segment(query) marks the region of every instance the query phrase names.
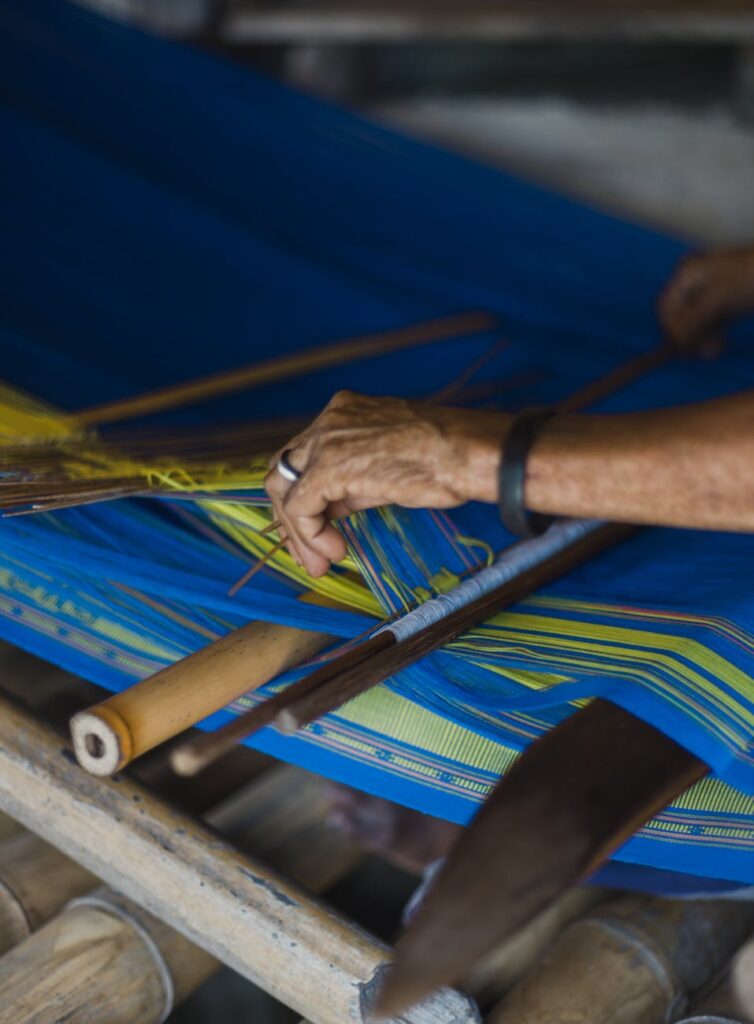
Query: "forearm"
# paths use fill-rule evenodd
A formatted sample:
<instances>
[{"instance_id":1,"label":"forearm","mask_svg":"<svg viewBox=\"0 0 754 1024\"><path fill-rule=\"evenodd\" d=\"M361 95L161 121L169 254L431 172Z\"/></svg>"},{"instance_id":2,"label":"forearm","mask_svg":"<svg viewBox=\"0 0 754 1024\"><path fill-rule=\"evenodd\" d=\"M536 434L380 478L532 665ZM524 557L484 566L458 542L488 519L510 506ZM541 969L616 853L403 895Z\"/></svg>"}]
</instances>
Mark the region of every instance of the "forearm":
<instances>
[{"instance_id":1,"label":"forearm","mask_svg":"<svg viewBox=\"0 0 754 1024\"><path fill-rule=\"evenodd\" d=\"M560 416L547 425L530 454L527 468L526 505L534 510L560 515L592 517L648 524L754 532L754 390L726 399L658 412L608 416Z\"/></svg>"}]
</instances>

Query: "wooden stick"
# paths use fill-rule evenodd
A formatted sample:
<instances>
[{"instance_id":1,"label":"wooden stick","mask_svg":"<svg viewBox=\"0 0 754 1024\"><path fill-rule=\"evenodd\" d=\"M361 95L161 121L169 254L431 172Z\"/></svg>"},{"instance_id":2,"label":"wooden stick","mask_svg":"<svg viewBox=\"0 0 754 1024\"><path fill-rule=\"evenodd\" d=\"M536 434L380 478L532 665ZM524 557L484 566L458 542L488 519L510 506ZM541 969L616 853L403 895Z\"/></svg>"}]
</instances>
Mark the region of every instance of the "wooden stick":
<instances>
[{"instance_id":1,"label":"wooden stick","mask_svg":"<svg viewBox=\"0 0 754 1024\"><path fill-rule=\"evenodd\" d=\"M311 673L281 693L268 699L214 732L190 737L172 752L171 763L175 771L180 775L188 776L195 775L231 750L239 742L249 735L274 722L279 713L284 712L291 700L291 695L305 695L320 685L320 671L328 677L330 666L325 666L322 670ZM385 632L354 648L336 660L338 666L360 666L373 654L392 645L392 634Z\"/></svg>"},{"instance_id":2,"label":"wooden stick","mask_svg":"<svg viewBox=\"0 0 754 1024\"><path fill-rule=\"evenodd\" d=\"M613 1024L619 1019L623 1024L655 1024L672 1019L704 987L713 980L754 926L754 904L729 900L676 900L630 895L609 901L565 929L546 953L492 1015L489 1024Z\"/></svg>"},{"instance_id":3,"label":"wooden stick","mask_svg":"<svg viewBox=\"0 0 754 1024\"><path fill-rule=\"evenodd\" d=\"M281 693L276 723L282 732L293 733L306 724L335 709L496 614L502 611L631 535L636 529L626 525L605 523L594 531L574 541L553 556L405 640L398 641L389 626L375 637L374 642L381 638L381 649L367 650L367 657L347 666L340 659L313 673L307 680L307 692L296 692L291 688Z\"/></svg>"},{"instance_id":4,"label":"wooden stick","mask_svg":"<svg viewBox=\"0 0 754 1024\"><path fill-rule=\"evenodd\" d=\"M595 871L632 834L673 799L708 772L708 766L648 724L608 702L597 699L531 745L498 784L469 827L461 835L417 915L396 947L396 962L381 993L376 1012L386 1017L395 1015L441 985L452 984L467 975L482 956L513 933L568 888Z\"/></svg>"},{"instance_id":5,"label":"wooden stick","mask_svg":"<svg viewBox=\"0 0 754 1024\"><path fill-rule=\"evenodd\" d=\"M333 640L326 634L263 622L253 622L225 636L130 688L75 716L71 722L72 739L78 763L93 775L111 775L139 756L290 668L313 656ZM311 592L300 599L308 604L332 606L330 602Z\"/></svg>"},{"instance_id":6,"label":"wooden stick","mask_svg":"<svg viewBox=\"0 0 754 1024\"><path fill-rule=\"evenodd\" d=\"M285 537L276 543L261 557L252 565L246 571L228 590L227 596L233 597L257 575L265 566L284 546L286 542Z\"/></svg>"},{"instance_id":7,"label":"wooden stick","mask_svg":"<svg viewBox=\"0 0 754 1024\"><path fill-rule=\"evenodd\" d=\"M77 426L88 427L137 417L141 417L298 376L335 366L376 357L404 349L432 343L456 336L480 333L494 327L495 319L489 314L478 311L441 318L394 330L365 335L299 351L121 400L83 410L73 415Z\"/></svg>"},{"instance_id":8,"label":"wooden stick","mask_svg":"<svg viewBox=\"0 0 754 1024\"><path fill-rule=\"evenodd\" d=\"M0 696L0 808L45 838L107 883L150 910L191 940L317 1024L363 1024L390 953L380 943L321 906L296 885L283 880L261 862L245 856L190 817L176 812L127 779L93 779L76 765L55 734ZM406 1016L403 1024L478 1024L478 1015L469 998L448 990Z\"/></svg>"}]
</instances>

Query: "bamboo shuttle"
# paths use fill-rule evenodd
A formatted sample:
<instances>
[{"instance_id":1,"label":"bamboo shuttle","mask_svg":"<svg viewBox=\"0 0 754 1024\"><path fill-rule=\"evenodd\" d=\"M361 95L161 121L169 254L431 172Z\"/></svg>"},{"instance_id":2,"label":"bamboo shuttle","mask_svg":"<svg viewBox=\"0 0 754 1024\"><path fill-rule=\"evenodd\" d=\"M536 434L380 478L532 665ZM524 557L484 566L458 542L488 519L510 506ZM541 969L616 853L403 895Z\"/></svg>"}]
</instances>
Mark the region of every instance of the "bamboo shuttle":
<instances>
[{"instance_id":1,"label":"bamboo shuttle","mask_svg":"<svg viewBox=\"0 0 754 1024\"><path fill-rule=\"evenodd\" d=\"M246 693L263 685L282 672L312 657L333 640L327 634L262 622L253 622L212 643L151 677L75 716L71 721L71 735L77 759L82 767L92 775L107 776L123 768L134 759L212 714ZM312 592L300 600L326 606L329 602Z\"/></svg>"}]
</instances>

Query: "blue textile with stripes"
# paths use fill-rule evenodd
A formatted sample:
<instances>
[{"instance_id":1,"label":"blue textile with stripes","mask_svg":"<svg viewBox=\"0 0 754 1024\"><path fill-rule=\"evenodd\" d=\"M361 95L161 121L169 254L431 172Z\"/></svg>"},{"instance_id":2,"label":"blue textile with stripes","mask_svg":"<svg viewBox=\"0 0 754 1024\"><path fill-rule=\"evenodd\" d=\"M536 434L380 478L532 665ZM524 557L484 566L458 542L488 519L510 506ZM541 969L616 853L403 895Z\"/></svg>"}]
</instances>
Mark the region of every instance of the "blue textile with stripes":
<instances>
[{"instance_id":1,"label":"blue textile with stripes","mask_svg":"<svg viewBox=\"0 0 754 1024\"><path fill-rule=\"evenodd\" d=\"M316 373L164 418L161 422L235 420L317 412L337 389L431 398L497 345L472 378L466 398L510 409L554 401L658 342L654 298L686 247L683 243L585 207L493 169L416 141L195 51L116 25L60 0L0 0L0 249L2 378L70 411L267 356L472 309L495 313L499 328ZM609 868L609 882L689 892L754 883L754 595L754 537L664 530L645 531L291 739L267 729L253 742L277 756L429 813L464 823L517 753L589 696L605 695L672 736L710 764L714 773L650 823L619 852ZM374 615L301 605L299 588L270 571L231 598L227 590L249 563L241 550L222 542L201 506L180 518L169 502L126 501L0 522L0 636L117 691L254 617L355 637L376 623ZM395 610L395 593L380 582L392 573L411 593L431 592L439 573L460 574L509 542L492 508L472 505L445 515L424 511L358 517L349 534L385 615ZM662 407L754 387L754 330L744 323L734 331L728 354L716 364L676 363L603 402L602 411ZM213 729L247 705L243 700L203 724Z\"/></svg>"}]
</instances>

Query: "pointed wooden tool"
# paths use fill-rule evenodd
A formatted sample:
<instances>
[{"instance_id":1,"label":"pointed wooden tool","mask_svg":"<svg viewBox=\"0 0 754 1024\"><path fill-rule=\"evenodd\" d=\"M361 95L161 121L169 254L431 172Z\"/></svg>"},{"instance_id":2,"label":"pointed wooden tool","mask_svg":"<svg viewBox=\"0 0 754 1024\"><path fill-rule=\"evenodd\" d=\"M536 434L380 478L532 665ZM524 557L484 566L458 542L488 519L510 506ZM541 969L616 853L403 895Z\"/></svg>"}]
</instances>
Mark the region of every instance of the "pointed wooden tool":
<instances>
[{"instance_id":1,"label":"pointed wooden tool","mask_svg":"<svg viewBox=\"0 0 754 1024\"><path fill-rule=\"evenodd\" d=\"M506 939L569 887L590 874L645 823L709 770L708 766L648 724L599 698L534 743L499 783L467 830L462 834L408 930L396 945L396 962L387 977L375 1010L376 1018L394 1017L439 987L461 981L487 952Z\"/></svg>"}]
</instances>

